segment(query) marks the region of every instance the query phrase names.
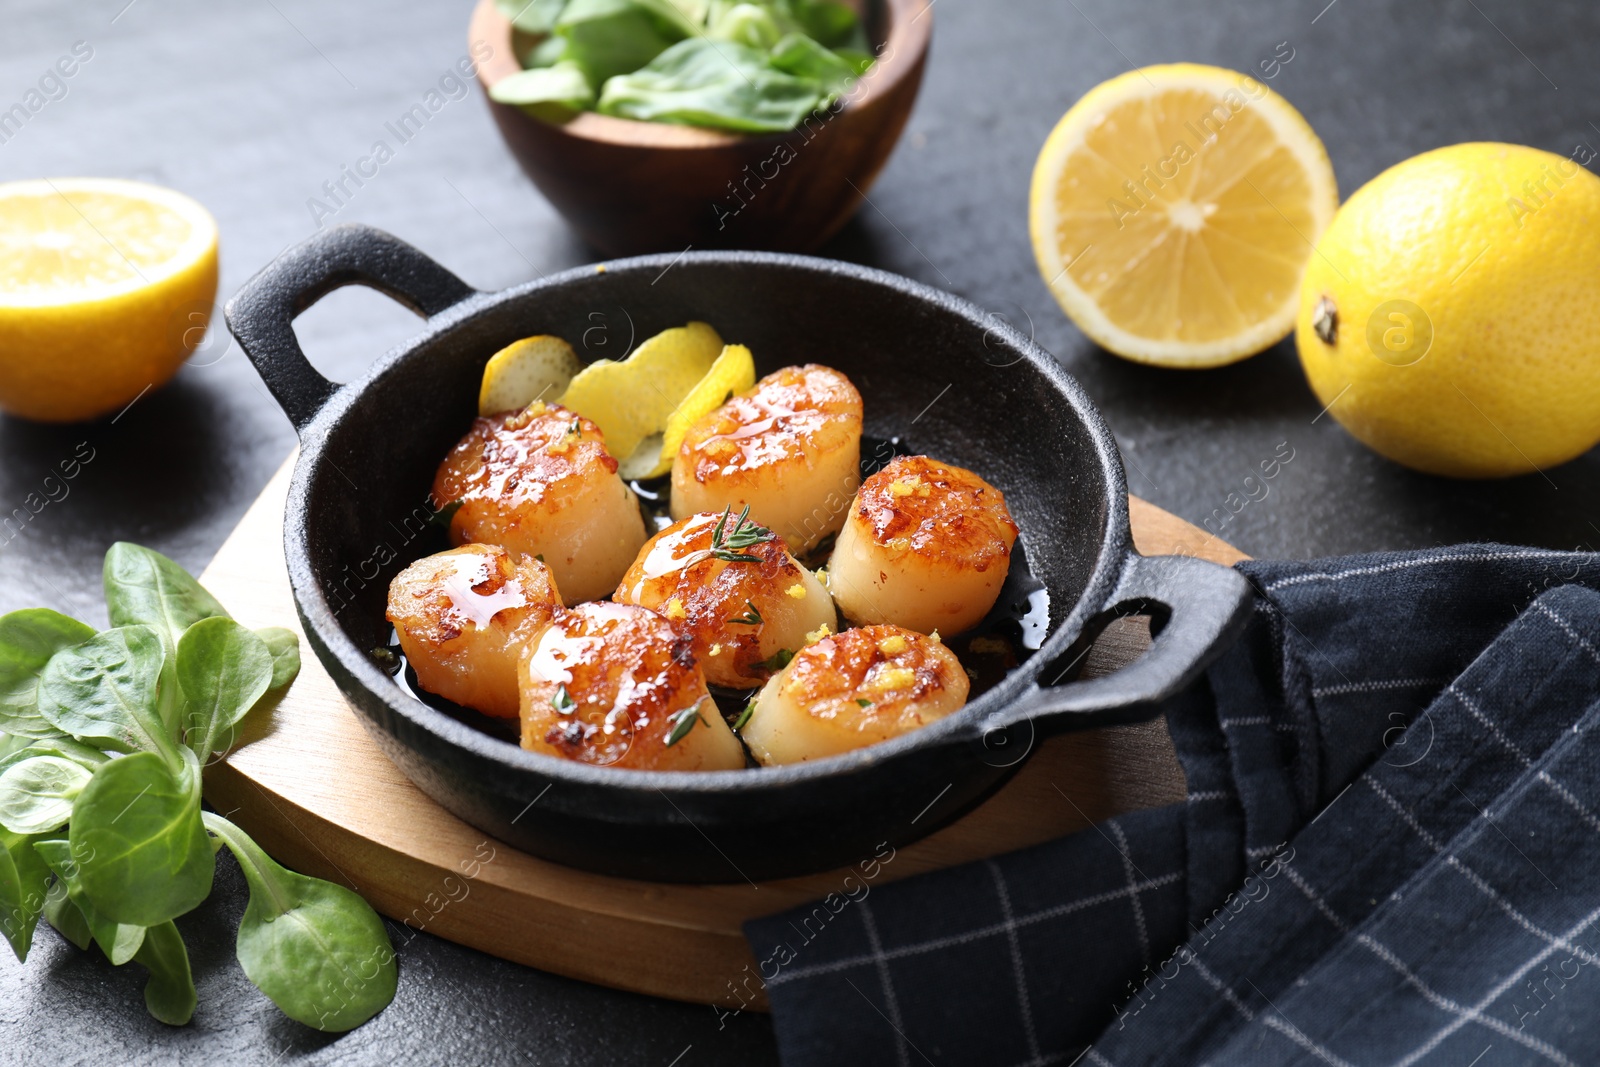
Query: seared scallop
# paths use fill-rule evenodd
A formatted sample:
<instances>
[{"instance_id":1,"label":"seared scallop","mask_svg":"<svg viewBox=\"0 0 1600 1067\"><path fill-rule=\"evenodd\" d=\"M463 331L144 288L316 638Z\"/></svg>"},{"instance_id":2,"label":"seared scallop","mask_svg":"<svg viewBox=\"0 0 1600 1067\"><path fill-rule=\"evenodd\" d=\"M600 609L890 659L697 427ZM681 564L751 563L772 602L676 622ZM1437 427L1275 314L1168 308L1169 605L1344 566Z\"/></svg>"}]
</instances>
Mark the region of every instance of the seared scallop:
<instances>
[{"instance_id":1,"label":"seared scallop","mask_svg":"<svg viewBox=\"0 0 1600 1067\"><path fill-rule=\"evenodd\" d=\"M756 760L767 765L801 762L843 753L905 734L951 714L966 704L970 679L955 655L935 638L895 626L881 625L848 630L822 639L804 649L762 689L741 732Z\"/></svg>"},{"instance_id":2,"label":"seared scallop","mask_svg":"<svg viewBox=\"0 0 1600 1067\"><path fill-rule=\"evenodd\" d=\"M495 717L516 718L519 707L517 666L524 647L562 606L548 567L533 558L515 556L500 546L471 544L421 559L406 567L389 585L387 619L396 627L399 643L423 690Z\"/></svg>"},{"instance_id":3,"label":"seared scallop","mask_svg":"<svg viewBox=\"0 0 1600 1067\"><path fill-rule=\"evenodd\" d=\"M605 449L603 436L594 423L564 408L537 401L524 410L480 418L440 465L432 488L438 507L459 503L449 525L452 543L482 542L501 545L514 552L544 559L569 605L607 595L635 557L647 534L635 494L617 474L618 463Z\"/></svg>"},{"instance_id":4,"label":"seared scallop","mask_svg":"<svg viewBox=\"0 0 1600 1067\"><path fill-rule=\"evenodd\" d=\"M828 585L846 619L859 624L891 623L925 633L956 634L975 625L992 609L1008 572L1011 551L1018 534L1001 492L973 472L919 456L897 458L860 485L829 562Z\"/></svg>"},{"instance_id":5,"label":"seared scallop","mask_svg":"<svg viewBox=\"0 0 1600 1067\"><path fill-rule=\"evenodd\" d=\"M817 364L780 369L696 422L687 432L673 465L671 507L674 519L731 507L735 514L748 504L755 520L776 531L796 554L804 554L840 528L858 482L863 401L844 374Z\"/></svg>"},{"instance_id":6,"label":"seared scallop","mask_svg":"<svg viewBox=\"0 0 1600 1067\"><path fill-rule=\"evenodd\" d=\"M647 770L719 770L745 767L744 752L709 695L689 638L655 612L636 606L594 601L559 613L526 650L519 670L522 748L587 764Z\"/></svg>"},{"instance_id":7,"label":"seared scallop","mask_svg":"<svg viewBox=\"0 0 1600 1067\"><path fill-rule=\"evenodd\" d=\"M641 605L661 613L694 639L693 649L710 683L735 688L752 688L761 684L777 669L776 657L803 647L808 634L829 632L838 621L831 596L812 572L797 562L777 536L744 514L726 511L682 518L648 541L613 596L617 602Z\"/></svg>"}]
</instances>

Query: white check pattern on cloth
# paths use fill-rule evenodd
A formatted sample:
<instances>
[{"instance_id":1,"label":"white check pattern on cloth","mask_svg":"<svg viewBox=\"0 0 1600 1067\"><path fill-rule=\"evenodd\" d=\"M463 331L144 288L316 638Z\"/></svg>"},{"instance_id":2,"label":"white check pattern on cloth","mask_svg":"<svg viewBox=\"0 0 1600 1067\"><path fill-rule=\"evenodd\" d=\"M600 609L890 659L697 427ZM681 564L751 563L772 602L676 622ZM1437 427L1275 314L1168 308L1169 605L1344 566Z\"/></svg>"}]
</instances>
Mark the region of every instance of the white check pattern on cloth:
<instances>
[{"instance_id":1,"label":"white check pattern on cloth","mask_svg":"<svg viewBox=\"0 0 1600 1067\"><path fill-rule=\"evenodd\" d=\"M964 933L920 941L912 944L810 966L782 968L776 976L765 980L765 986L770 987L838 971L914 956L1006 934L1009 928L1020 928L1104 904L1122 900L1136 893L1144 893L1174 883L1184 877L1184 871L1175 871L1166 874L1144 879L1130 885L1015 917L1012 921L986 925Z\"/></svg>"},{"instance_id":2,"label":"white check pattern on cloth","mask_svg":"<svg viewBox=\"0 0 1600 1067\"><path fill-rule=\"evenodd\" d=\"M1319 969L1353 983L1348 953L1357 948L1388 970L1411 995L1445 1017L1426 1037L1377 1061L1407 1067L1431 1057L1466 1027L1478 1027L1499 1047L1516 1046L1543 1062L1572 1067L1582 1064L1549 1040L1493 1013L1501 1000L1558 952L1600 970L1600 955L1578 941L1600 923L1600 907L1552 925L1567 897L1558 891L1536 896L1529 906L1520 906L1494 885L1495 872L1517 858L1544 874L1501 825L1527 843L1541 829L1547 839L1567 840L1581 831L1585 841L1600 837L1600 816L1565 780L1559 768L1570 764L1575 774L1600 764L1600 745L1594 745L1590 727L1600 723L1600 698L1576 723L1553 738L1539 755L1531 757L1463 676L1446 686L1431 710L1455 706L1462 730L1469 729L1509 756L1516 766L1491 801L1479 808L1450 777L1458 767L1433 768L1474 812L1444 841L1373 774L1360 780L1434 856L1370 916L1347 920L1290 861L1280 859L1275 869L1338 934L1337 947L1278 995L1294 1006L1314 1001ZM1444 879L1460 880L1494 909L1472 920L1475 943L1513 944L1519 935L1532 943L1516 965L1499 971L1496 980L1467 999L1440 989L1423 968L1444 966L1427 949L1395 947L1380 934L1386 925L1408 933L1408 900L1447 898ZM1183 971L1189 972L1241 1021L1210 1061L1218 1064L1284 1062L1287 1055L1248 1031L1268 1029L1321 1063L1353 1067L1350 1051L1337 1046L1362 1013L1340 1020L1317 1017L1326 1033L1307 1034L1263 993L1257 1002L1229 984L1199 957L1202 938L1180 953ZM1600 665L1600 649L1559 612L1537 602L1520 624L1543 627L1550 646L1562 645ZM1095 1047L1085 1059L1111 1067L1115 1053ZM1357 684L1340 692L1376 691L1400 686ZM1489 926L1495 912L1515 931ZM1527 913L1532 905L1554 914L1541 918ZM1138 1062L1169 1062L1159 1052ZM1549 824L1559 817L1573 824L1564 829ZM1599 975L1587 979L1598 984L1589 999L1600 997ZM1329 961L1337 952L1342 969L1336 972ZM1485 868L1467 855L1483 852ZM1451 790L1439 785L1438 797L1448 797Z\"/></svg>"},{"instance_id":3,"label":"white check pattern on cloth","mask_svg":"<svg viewBox=\"0 0 1600 1067\"><path fill-rule=\"evenodd\" d=\"M1499 562L1544 559L1568 559L1572 554L1565 551L1513 550L1505 551L1449 553L1402 560L1328 573L1320 572L1301 574L1277 580L1266 586L1266 592L1274 592L1297 585L1321 581L1338 582L1349 578L1382 574L1454 562Z\"/></svg>"}]
</instances>

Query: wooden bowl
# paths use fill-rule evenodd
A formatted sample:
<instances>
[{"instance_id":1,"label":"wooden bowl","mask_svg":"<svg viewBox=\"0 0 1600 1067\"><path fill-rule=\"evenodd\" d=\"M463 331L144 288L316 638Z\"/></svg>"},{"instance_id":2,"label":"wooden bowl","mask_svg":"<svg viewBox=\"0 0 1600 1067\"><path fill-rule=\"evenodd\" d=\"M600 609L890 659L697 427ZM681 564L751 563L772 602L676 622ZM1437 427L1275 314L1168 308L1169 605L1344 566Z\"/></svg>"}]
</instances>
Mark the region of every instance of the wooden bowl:
<instances>
[{"instance_id":1,"label":"wooden bowl","mask_svg":"<svg viewBox=\"0 0 1600 1067\"><path fill-rule=\"evenodd\" d=\"M543 122L514 106L489 103L505 141L539 189L586 240L610 256L681 250L691 247L810 251L825 243L855 212L899 138L920 88L931 31L931 0L874 0L866 5L865 24L878 60L845 98L813 115L797 130L782 134L740 135L693 127L620 119L587 111L564 123ZM478 78L485 90L521 69L513 47L511 22L488 0L480 0L469 27L469 44L492 51L479 65Z\"/></svg>"}]
</instances>

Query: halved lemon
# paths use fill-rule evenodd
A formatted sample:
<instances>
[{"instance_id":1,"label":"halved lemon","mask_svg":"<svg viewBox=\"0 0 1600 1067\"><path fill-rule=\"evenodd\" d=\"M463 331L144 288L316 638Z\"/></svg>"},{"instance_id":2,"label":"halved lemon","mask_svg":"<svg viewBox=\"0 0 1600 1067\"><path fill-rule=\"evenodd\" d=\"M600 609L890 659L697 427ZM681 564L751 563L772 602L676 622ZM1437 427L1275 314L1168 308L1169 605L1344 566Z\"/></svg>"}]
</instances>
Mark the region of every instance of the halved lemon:
<instances>
[{"instance_id":1,"label":"halved lemon","mask_svg":"<svg viewBox=\"0 0 1600 1067\"><path fill-rule=\"evenodd\" d=\"M217 290L217 224L199 203L172 190L132 181L76 178L0 183L0 409L40 421L78 421L118 411L149 389L167 381L204 337Z\"/></svg>"},{"instance_id":2,"label":"halved lemon","mask_svg":"<svg viewBox=\"0 0 1600 1067\"><path fill-rule=\"evenodd\" d=\"M1037 158L1030 194L1030 232L1039 269L1064 311L1095 343L1125 358L1155 365L1195 368L1224 365L1263 350L1287 335L1294 323L1300 278L1314 245L1339 205L1335 177L1325 149L1305 119L1281 97L1248 75L1200 64L1143 67L1100 84L1079 100L1060 120Z\"/></svg>"}]
</instances>

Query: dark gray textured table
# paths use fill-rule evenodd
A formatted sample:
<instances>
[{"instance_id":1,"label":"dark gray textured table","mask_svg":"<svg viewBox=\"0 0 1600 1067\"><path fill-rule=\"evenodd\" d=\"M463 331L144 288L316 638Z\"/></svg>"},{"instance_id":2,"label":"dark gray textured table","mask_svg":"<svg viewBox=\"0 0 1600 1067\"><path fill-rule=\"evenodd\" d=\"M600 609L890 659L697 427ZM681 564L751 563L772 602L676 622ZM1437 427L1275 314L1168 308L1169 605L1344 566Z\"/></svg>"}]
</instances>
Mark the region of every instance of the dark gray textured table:
<instances>
[{"instance_id":1,"label":"dark gray textured table","mask_svg":"<svg viewBox=\"0 0 1600 1067\"><path fill-rule=\"evenodd\" d=\"M1365 451L1319 411L1287 343L1242 365L1206 373L1162 373L1096 351L1061 315L1035 271L1026 234L1026 190L1034 154L1056 119L1086 88L1131 66L1186 59L1251 70L1286 41L1294 56L1270 83L1301 109L1326 142L1346 194L1390 164L1431 147L1467 140L1509 140L1568 154L1578 142L1600 144L1600 68L1592 60L1600 9L1582 0L1521 5L1511 0L1158 3L1121 0L940 0L929 77L905 138L860 215L827 250L959 292L1029 331L1087 385L1122 443L1132 490L1196 523L1212 515L1283 441L1295 452L1265 499L1251 503L1218 530L1250 554L1303 556L1491 538L1563 548L1600 546L1600 459L1594 454L1544 474L1496 483L1454 483L1409 473ZM373 0L5 0L0 17L0 111L11 106L78 40L93 46L93 58L0 151L0 180L94 173L173 185L209 205L223 229L223 296L316 224L308 203L463 55L470 0L398 3ZM230 951L244 887L229 860L211 902L182 922L194 959L201 1005L190 1028L169 1030L144 1015L139 967L114 968L43 930L26 967L0 957L0 1063L302 1062L326 1063L757 1064L775 1060L768 1024L748 1015L719 1030L714 1011L586 987L419 935L401 950L401 991L389 1011L351 1035L326 1037L284 1019L243 980ZM95 457L19 534L0 528L0 611L45 604L103 624L98 565L107 542L124 537L158 547L198 572L294 443L289 426L226 334L217 334L168 387L141 399L115 423L52 429L0 417L0 510L10 512L85 441ZM449 104L332 218L370 222L415 243L476 286L492 289L593 259L510 161L475 90ZM346 379L416 326L405 311L366 290L343 290L300 319L299 333L317 365Z\"/></svg>"}]
</instances>

